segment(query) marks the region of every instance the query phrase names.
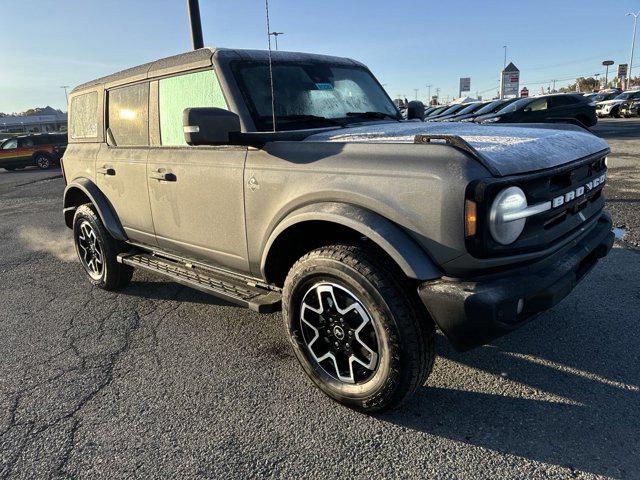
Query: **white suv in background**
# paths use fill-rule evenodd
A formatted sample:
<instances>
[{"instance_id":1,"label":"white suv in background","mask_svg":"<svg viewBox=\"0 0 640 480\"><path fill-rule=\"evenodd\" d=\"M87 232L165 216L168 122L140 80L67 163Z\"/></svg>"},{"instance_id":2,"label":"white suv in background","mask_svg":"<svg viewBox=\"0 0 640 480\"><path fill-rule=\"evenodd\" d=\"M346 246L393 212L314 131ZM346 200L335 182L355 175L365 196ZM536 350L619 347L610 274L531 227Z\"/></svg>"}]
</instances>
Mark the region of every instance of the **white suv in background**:
<instances>
[{"instance_id":1,"label":"white suv in background","mask_svg":"<svg viewBox=\"0 0 640 480\"><path fill-rule=\"evenodd\" d=\"M636 89L625 91L611 100L602 101L597 103L596 110L597 117L611 117L620 118L620 109L621 105L630 101L640 99L640 89Z\"/></svg>"}]
</instances>

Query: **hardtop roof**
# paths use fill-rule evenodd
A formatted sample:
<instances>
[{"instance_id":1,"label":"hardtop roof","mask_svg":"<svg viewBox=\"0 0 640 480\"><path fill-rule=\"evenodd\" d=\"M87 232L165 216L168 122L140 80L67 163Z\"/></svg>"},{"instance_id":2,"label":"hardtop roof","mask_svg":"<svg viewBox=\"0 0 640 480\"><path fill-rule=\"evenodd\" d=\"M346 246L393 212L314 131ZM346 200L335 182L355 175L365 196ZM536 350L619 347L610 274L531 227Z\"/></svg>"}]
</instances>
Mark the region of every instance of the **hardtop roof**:
<instances>
[{"instance_id":1,"label":"hardtop roof","mask_svg":"<svg viewBox=\"0 0 640 480\"><path fill-rule=\"evenodd\" d=\"M111 74L79 85L72 90L72 94L99 86L110 87L132 82L205 67L212 65L214 55L219 59L230 59L264 61L269 58L269 52L265 50L250 50L204 47L204 48L160 59ZM357 66L365 66L360 63L350 59L326 55L303 53L299 52L271 51L272 61L310 61Z\"/></svg>"}]
</instances>

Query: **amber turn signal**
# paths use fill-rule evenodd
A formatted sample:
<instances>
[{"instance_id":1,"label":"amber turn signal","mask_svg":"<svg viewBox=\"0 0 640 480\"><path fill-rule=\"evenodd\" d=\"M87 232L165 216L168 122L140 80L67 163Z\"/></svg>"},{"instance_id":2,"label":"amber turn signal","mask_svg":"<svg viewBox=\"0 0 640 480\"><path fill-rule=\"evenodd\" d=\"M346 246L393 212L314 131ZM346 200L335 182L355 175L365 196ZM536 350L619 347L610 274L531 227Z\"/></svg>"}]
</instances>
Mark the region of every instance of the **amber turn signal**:
<instances>
[{"instance_id":1,"label":"amber turn signal","mask_svg":"<svg viewBox=\"0 0 640 480\"><path fill-rule=\"evenodd\" d=\"M470 237L475 235L477 231L477 214L476 203L470 200L465 200L465 233L466 237Z\"/></svg>"}]
</instances>

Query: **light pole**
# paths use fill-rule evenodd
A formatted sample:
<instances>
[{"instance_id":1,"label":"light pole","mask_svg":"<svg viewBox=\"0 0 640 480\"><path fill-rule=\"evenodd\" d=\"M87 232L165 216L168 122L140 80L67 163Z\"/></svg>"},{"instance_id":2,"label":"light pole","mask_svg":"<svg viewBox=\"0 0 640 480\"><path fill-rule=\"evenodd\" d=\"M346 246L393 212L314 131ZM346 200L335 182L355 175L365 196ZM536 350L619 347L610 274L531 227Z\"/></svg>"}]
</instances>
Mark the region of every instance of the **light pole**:
<instances>
[{"instance_id":1,"label":"light pole","mask_svg":"<svg viewBox=\"0 0 640 480\"><path fill-rule=\"evenodd\" d=\"M67 88L69 88L69 86L68 85L64 85L64 86L59 87L63 89L65 94L66 103L68 106L68 99Z\"/></svg>"},{"instance_id":2,"label":"light pole","mask_svg":"<svg viewBox=\"0 0 640 480\"><path fill-rule=\"evenodd\" d=\"M604 88L607 88L608 86L608 67L614 64L614 61L610 60L606 60L602 62L602 65L606 67L605 74L605 83Z\"/></svg>"},{"instance_id":3,"label":"light pole","mask_svg":"<svg viewBox=\"0 0 640 480\"><path fill-rule=\"evenodd\" d=\"M634 50L635 44L636 33L637 21L639 15L640 17L640 12L634 13L632 12L625 15L634 17L634 24L632 40L631 51L630 61L629 68L627 74L627 88L629 88L631 79L631 72L633 65Z\"/></svg>"},{"instance_id":4,"label":"light pole","mask_svg":"<svg viewBox=\"0 0 640 480\"><path fill-rule=\"evenodd\" d=\"M274 36L275 42L275 46L276 52L278 49L278 36L282 35L285 33L283 32L269 32L269 35Z\"/></svg>"},{"instance_id":5,"label":"light pole","mask_svg":"<svg viewBox=\"0 0 640 480\"><path fill-rule=\"evenodd\" d=\"M419 89L415 88L417 89L414 89L415 95L415 100L418 100L418 93Z\"/></svg>"},{"instance_id":6,"label":"light pole","mask_svg":"<svg viewBox=\"0 0 640 480\"><path fill-rule=\"evenodd\" d=\"M505 45L503 46L504 52L504 56L503 69L506 68L507 54L507 45Z\"/></svg>"},{"instance_id":7,"label":"light pole","mask_svg":"<svg viewBox=\"0 0 640 480\"><path fill-rule=\"evenodd\" d=\"M426 86L428 89L428 103L430 106L431 98L431 89L432 85L430 84L426 85Z\"/></svg>"}]
</instances>

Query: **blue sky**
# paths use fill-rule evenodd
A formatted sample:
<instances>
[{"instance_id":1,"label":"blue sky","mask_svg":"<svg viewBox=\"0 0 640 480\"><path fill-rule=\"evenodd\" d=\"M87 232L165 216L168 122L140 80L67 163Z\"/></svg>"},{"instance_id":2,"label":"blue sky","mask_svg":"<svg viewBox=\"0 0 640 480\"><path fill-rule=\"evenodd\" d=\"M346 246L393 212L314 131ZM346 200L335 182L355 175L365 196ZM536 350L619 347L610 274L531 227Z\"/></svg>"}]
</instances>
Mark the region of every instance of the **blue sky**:
<instances>
[{"instance_id":1,"label":"blue sky","mask_svg":"<svg viewBox=\"0 0 640 480\"><path fill-rule=\"evenodd\" d=\"M628 64L633 20L624 13L640 10L640 0L544 0L524 1L502 0L451 0L445 1L385 0L270 0L272 30L286 32L279 40L280 49L331 54L355 58L367 64L394 98L399 94L413 99L415 88L419 88L419 97L427 97L427 83L440 88L441 97L457 96L458 77L470 75L472 92L481 91L487 97L494 94L503 60L503 45L508 45L508 57L521 69L521 84L536 93L552 79L566 79L557 85L569 83L568 79L604 71L600 64L605 59ZM46 105L64 108L65 102L61 85L74 85L124 68L191 49L185 0L2 0L0 8L1 28L0 111L8 112ZM244 48L266 48L264 0L200 0L205 41L206 45ZM636 62L640 65L640 56L636 48Z\"/></svg>"}]
</instances>

